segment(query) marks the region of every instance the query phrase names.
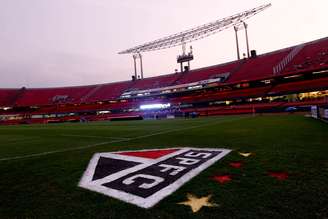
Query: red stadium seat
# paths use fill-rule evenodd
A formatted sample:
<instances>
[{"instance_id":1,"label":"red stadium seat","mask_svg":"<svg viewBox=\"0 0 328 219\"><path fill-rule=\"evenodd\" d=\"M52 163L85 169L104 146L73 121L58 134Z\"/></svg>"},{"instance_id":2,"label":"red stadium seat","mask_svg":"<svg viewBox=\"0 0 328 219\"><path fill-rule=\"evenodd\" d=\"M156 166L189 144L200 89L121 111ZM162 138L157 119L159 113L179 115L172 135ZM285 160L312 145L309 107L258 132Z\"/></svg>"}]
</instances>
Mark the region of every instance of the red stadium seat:
<instances>
[{"instance_id":1,"label":"red stadium seat","mask_svg":"<svg viewBox=\"0 0 328 219\"><path fill-rule=\"evenodd\" d=\"M0 89L0 106L13 106L15 103L15 99L17 96L19 92L19 89Z\"/></svg>"}]
</instances>

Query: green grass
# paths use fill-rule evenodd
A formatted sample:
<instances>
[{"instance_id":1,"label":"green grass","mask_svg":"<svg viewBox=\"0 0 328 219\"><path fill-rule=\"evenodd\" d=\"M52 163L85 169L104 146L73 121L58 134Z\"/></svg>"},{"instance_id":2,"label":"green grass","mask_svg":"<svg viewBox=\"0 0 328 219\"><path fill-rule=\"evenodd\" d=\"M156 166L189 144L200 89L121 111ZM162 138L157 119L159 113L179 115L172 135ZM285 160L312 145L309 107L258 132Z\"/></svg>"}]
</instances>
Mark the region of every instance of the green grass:
<instances>
[{"instance_id":1,"label":"green grass","mask_svg":"<svg viewBox=\"0 0 328 219\"><path fill-rule=\"evenodd\" d=\"M328 124L300 116L277 116L235 117L219 117L184 120L109 122L82 124L59 124L0 127L0 219L21 218L164 218L328 218ZM231 153L190 181L151 209L146 210L100 194L79 188L77 185L92 155L97 152L173 147L178 146L207 147L220 147L234 149ZM189 207L175 204L186 200L186 194L190 192L198 196L213 194L212 201L221 206L214 208L203 208L194 215ZM219 184L211 179L214 175L227 173L233 174L233 180L225 184ZM267 175L267 171L287 171L290 177L284 181L279 181ZM244 161L244 166L240 169L234 169L229 166L230 161ZM237 151L254 152L254 156L242 158ZM40 156L20 158L22 156L44 153L52 153ZM122 140L116 143L118 137L131 138L131 140ZM101 143L101 145L86 148L80 148ZM13 160L4 160L8 158L17 158Z\"/></svg>"}]
</instances>

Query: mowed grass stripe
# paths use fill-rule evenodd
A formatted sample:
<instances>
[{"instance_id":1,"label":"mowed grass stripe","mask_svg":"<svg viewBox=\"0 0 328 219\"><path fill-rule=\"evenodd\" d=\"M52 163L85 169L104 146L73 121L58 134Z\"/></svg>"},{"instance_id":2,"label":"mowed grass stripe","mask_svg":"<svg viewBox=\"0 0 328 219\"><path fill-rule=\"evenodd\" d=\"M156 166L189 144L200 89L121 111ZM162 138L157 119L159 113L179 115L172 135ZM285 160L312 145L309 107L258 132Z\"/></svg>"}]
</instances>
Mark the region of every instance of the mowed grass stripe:
<instances>
[{"instance_id":1,"label":"mowed grass stripe","mask_svg":"<svg viewBox=\"0 0 328 219\"><path fill-rule=\"evenodd\" d=\"M0 161L6 161L22 159L39 157L41 156L45 156L53 154L67 152L71 151L87 149L99 146L108 145L108 144L125 142L137 140L151 137L155 136L162 135L174 132L179 132L187 130L195 129L214 125L222 123L232 122L245 118L249 118L244 116L245 117L230 117L226 118L212 119L215 121L202 123L198 125L169 129L165 129L161 131L155 131L149 134L139 135L135 137L127 138L123 138L117 137L117 140L105 141L87 145L83 146L78 146L64 149L48 151L37 153L22 155L18 156L4 157L0 158ZM61 136L70 137L78 137L75 135L63 135ZM86 137L88 136L84 136L82 137ZM110 138L112 137L107 137Z\"/></svg>"},{"instance_id":2,"label":"mowed grass stripe","mask_svg":"<svg viewBox=\"0 0 328 219\"><path fill-rule=\"evenodd\" d=\"M71 137L86 138L94 138L107 139L111 139L126 140L130 139L131 138L121 137L117 137L101 136L96 136L84 135L68 134L62 134L64 135L60 135L66 137Z\"/></svg>"}]
</instances>

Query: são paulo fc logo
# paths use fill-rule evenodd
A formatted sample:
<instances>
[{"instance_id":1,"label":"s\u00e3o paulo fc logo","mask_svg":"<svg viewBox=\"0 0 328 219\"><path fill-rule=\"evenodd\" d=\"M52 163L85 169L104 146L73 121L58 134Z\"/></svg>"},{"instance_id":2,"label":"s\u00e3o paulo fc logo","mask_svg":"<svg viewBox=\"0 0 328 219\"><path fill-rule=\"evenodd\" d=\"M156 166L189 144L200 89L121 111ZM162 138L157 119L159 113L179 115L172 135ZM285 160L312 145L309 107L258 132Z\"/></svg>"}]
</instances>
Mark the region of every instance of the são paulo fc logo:
<instances>
[{"instance_id":1,"label":"s\u00e3o paulo fc logo","mask_svg":"<svg viewBox=\"0 0 328 219\"><path fill-rule=\"evenodd\" d=\"M152 150L132 151L105 153L98 153L94 155L89 164L88 167L79 183L80 187L101 193L144 208L148 208L153 206L161 200L175 191L185 183L230 152L230 150L224 149L200 148L172 148L168 149L158 149Z\"/></svg>"}]
</instances>

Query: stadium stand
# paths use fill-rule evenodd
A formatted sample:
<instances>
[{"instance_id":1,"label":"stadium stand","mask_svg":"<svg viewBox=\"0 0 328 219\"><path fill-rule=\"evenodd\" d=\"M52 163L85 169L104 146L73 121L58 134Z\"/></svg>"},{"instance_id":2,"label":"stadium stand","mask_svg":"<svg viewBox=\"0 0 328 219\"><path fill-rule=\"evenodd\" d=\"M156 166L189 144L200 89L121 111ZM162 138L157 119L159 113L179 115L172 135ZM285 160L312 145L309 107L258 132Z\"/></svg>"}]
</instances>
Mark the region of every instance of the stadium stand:
<instances>
[{"instance_id":1,"label":"stadium stand","mask_svg":"<svg viewBox=\"0 0 328 219\"><path fill-rule=\"evenodd\" d=\"M300 92L304 92L308 91L317 90L326 89L328 84L328 78L318 78L320 79L315 79L303 81L293 82L289 83L281 84L276 85L270 92L270 94L282 94Z\"/></svg>"},{"instance_id":2,"label":"stadium stand","mask_svg":"<svg viewBox=\"0 0 328 219\"><path fill-rule=\"evenodd\" d=\"M204 80L211 79L219 77L224 74L230 74L235 71L235 69L239 67L243 62L244 61L237 61L229 63L228 63L210 67L200 69L196 70L179 73L181 75L179 79L175 82L175 85L182 84L186 84Z\"/></svg>"},{"instance_id":3,"label":"stadium stand","mask_svg":"<svg viewBox=\"0 0 328 219\"><path fill-rule=\"evenodd\" d=\"M280 61L290 53L291 49L289 48L290 49L285 49L281 51L271 53L258 56L254 58L247 59L239 71L235 72L228 80L229 83L244 81L257 80L267 78L274 76L272 71L273 67L273 66L277 65Z\"/></svg>"},{"instance_id":4,"label":"stadium stand","mask_svg":"<svg viewBox=\"0 0 328 219\"><path fill-rule=\"evenodd\" d=\"M13 106L15 103L15 98L17 95L19 90L17 89L0 89L0 106Z\"/></svg>"},{"instance_id":5,"label":"stadium stand","mask_svg":"<svg viewBox=\"0 0 328 219\"><path fill-rule=\"evenodd\" d=\"M101 101L112 100L118 98L123 92L131 87L133 83L130 81L124 81L126 82L108 83L110 84L97 85L96 90L94 90L91 94L87 94L84 98L85 98L85 102L94 102Z\"/></svg>"},{"instance_id":6,"label":"stadium stand","mask_svg":"<svg viewBox=\"0 0 328 219\"><path fill-rule=\"evenodd\" d=\"M302 70L308 68L321 67L319 66L327 65L328 55L328 42L327 38L323 39L322 39L305 44L304 47L301 52L296 55L293 61L286 68L286 72L294 72L298 70Z\"/></svg>"},{"instance_id":7,"label":"stadium stand","mask_svg":"<svg viewBox=\"0 0 328 219\"><path fill-rule=\"evenodd\" d=\"M26 89L24 93L17 99L15 104L18 106L24 106L45 105L49 105L59 103L79 103L82 97L92 90L95 86L80 86L79 87L75 87L53 88L40 88Z\"/></svg>"},{"instance_id":8,"label":"stadium stand","mask_svg":"<svg viewBox=\"0 0 328 219\"><path fill-rule=\"evenodd\" d=\"M169 86L171 85L177 80L178 74L171 74L167 75L154 77L146 78L142 80L138 80L134 81L132 87L131 85L130 90L139 90L152 89L156 88Z\"/></svg>"},{"instance_id":9,"label":"stadium stand","mask_svg":"<svg viewBox=\"0 0 328 219\"><path fill-rule=\"evenodd\" d=\"M280 108L293 105L297 106L310 104L312 100L304 101L297 100L291 103L286 95L294 94L298 95L302 92L315 92L322 91L324 95L328 95L328 75L328 37L315 41L248 58L209 67L177 73L141 79L103 84L85 86L50 88L0 89L0 117L0 121L4 122L10 118L12 120L6 122L10 124L23 120L31 122L43 122L69 120L75 121L82 117L91 120L99 120L122 117L136 117L144 114L139 108L140 104L171 103L174 110L178 108L183 112L197 112L201 115L231 114L252 113L267 109ZM214 101L221 101L222 106L209 106ZM50 114L60 115L60 119L48 119ZM327 103L327 98L322 98L315 103L320 104ZM272 102L276 98L285 99L285 101ZM249 103L255 99L261 103ZM188 108L182 107L187 104L192 106ZM125 93L134 94L124 96ZM287 98L290 105L286 105Z\"/></svg>"}]
</instances>

